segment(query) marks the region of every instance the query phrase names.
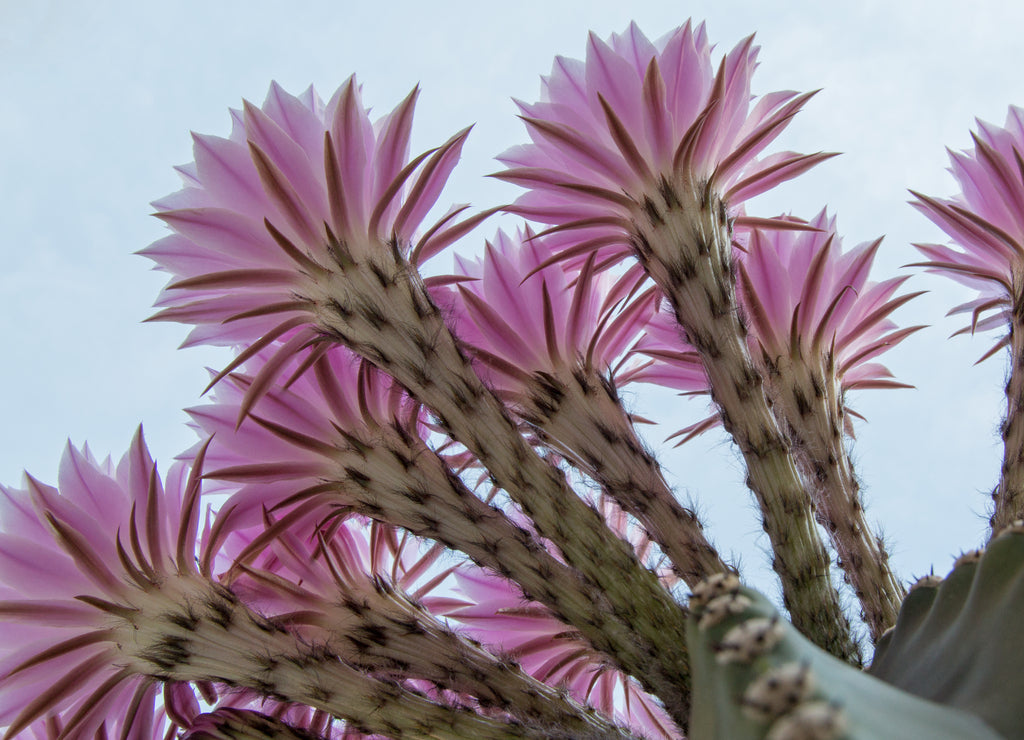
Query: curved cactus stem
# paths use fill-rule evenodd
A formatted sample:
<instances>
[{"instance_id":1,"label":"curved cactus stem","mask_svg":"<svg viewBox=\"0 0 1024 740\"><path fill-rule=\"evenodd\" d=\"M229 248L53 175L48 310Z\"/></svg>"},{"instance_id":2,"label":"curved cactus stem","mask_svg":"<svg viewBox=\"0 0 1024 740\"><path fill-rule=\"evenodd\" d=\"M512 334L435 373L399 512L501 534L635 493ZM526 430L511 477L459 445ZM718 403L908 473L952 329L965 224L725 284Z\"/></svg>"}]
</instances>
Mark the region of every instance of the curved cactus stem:
<instances>
[{"instance_id":1,"label":"curved cactus stem","mask_svg":"<svg viewBox=\"0 0 1024 740\"><path fill-rule=\"evenodd\" d=\"M1000 735L971 713L927 701L887 684L827 654L798 633L761 594L742 586L734 575L720 575L708 579L693 590L687 636L693 671L692 713L688 733L690 740L893 740L924 737L933 740L1002 740Z\"/></svg>"},{"instance_id":2,"label":"curved cactus stem","mask_svg":"<svg viewBox=\"0 0 1024 740\"><path fill-rule=\"evenodd\" d=\"M658 194L646 196L634 209L631 242L639 262L664 293L687 339L698 353L709 381L711 397L719 408L723 427L732 437L747 464L747 485L756 499L773 554L772 566L781 581L783 601L795 626L818 645L858 666L863 658L830 577L830 560L814 518L814 505L797 468L790 441L786 438L773 415L761 375L751 359L736 292L731 226L727 206L711 185L692 182L685 174L673 182L663 181Z\"/></svg>"},{"instance_id":3,"label":"curved cactus stem","mask_svg":"<svg viewBox=\"0 0 1024 740\"><path fill-rule=\"evenodd\" d=\"M945 580L932 579L913 588L894 627L878 645L870 674L910 693L976 714L1008 740L1024 738L1024 673L1021 669L1021 656L1024 651L1024 632L1021 628L1021 616L1024 612L1024 523L1018 522L991 541L984 553L972 552L961 557Z\"/></svg>"}]
</instances>

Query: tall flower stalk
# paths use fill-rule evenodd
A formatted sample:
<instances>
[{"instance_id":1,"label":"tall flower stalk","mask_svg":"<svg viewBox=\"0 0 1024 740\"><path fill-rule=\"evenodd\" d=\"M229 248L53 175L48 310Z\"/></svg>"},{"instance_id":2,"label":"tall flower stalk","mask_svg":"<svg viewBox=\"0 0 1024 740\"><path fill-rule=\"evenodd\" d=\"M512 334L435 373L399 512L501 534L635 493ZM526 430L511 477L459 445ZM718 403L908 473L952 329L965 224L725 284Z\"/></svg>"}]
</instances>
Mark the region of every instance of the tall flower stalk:
<instances>
[{"instance_id":1,"label":"tall flower stalk","mask_svg":"<svg viewBox=\"0 0 1024 740\"><path fill-rule=\"evenodd\" d=\"M773 411L793 444L796 460L811 491L818 521L829 535L846 581L854 588L873 641L894 624L906 592L889 565L888 551L866 520L859 483L845 443L852 434L851 412L846 403L846 392L859 389L904 388L885 367L870 361L922 327L898 328L887 316L918 294L896 294L906 277L873 284L866 279L881 239L843 252L834 221L824 210L808 223L818 231L752 231L738 261L743 302L751 321L750 341L764 376Z\"/></svg>"}]
</instances>

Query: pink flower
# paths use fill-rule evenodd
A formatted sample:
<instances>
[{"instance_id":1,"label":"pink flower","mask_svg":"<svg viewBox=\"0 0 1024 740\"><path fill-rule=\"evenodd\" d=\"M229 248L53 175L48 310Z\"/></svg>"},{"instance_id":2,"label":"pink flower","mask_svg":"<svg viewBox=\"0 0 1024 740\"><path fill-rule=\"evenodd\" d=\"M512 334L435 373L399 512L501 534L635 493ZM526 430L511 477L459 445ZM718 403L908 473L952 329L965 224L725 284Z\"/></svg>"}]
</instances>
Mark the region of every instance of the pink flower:
<instances>
[{"instance_id":1,"label":"pink flower","mask_svg":"<svg viewBox=\"0 0 1024 740\"><path fill-rule=\"evenodd\" d=\"M472 261L457 257L457 273L474 280L458 283L448 310L457 333L474 357L481 361L491 386L514 394L528 392L535 373L566 374L581 368L590 373L609 374L637 336L655 306L656 291L652 287L634 296L635 274L629 273L616 281L607 273L595 274L594 259L590 259L577 270L566 270L551 261L552 253L543 239L536 238L528 231L514 238L501 231L486 245L484 258Z\"/></svg>"},{"instance_id":2,"label":"pink flower","mask_svg":"<svg viewBox=\"0 0 1024 740\"><path fill-rule=\"evenodd\" d=\"M316 313L343 300L329 284L354 261L373 264L376 253L394 249L416 264L442 249L478 223L484 213L455 225L454 218L464 208L453 210L415 242L414 238L458 159L468 128L440 147L408 160L409 137L417 89L387 115L372 123L353 77L324 105L312 88L295 98L273 83L262 109L246 102L243 111L232 111L233 129L230 138L194 134L195 162L180 168L186 187L154 203L158 215L175 233L141 251L173 276L156 304L161 309L152 319L195 324L184 345L207 344L248 347L224 374L275 340L283 339L276 358L267 361L249 404L278 375L283 361L322 339Z\"/></svg>"},{"instance_id":3,"label":"pink flower","mask_svg":"<svg viewBox=\"0 0 1024 740\"><path fill-rule=\"evenodd\" d=\"M337 512L297 509L280 517L267 513L262 525L234 530L221 538L217 562L221 582L263 615L282 618L310 644L329 644L347 661L371 674L390 664L359 641L371 639L374 629L393 626L392 618L411 622L431 611L448 608L457 601L450 595L449 577L454 567L439 563L444 547L419 540L385 524ZM247 718L259 722L252 709L299 729L307 729L327 737L364 737L341 722L332 727L333 718L321 710L293 702L281 702L251 690L219 685L210 688L218 712L198 718L190 724L190 736L205 730L214 731L219 721L240 722ZM390 677L421 692L433 687L429 682L412 680L399 673ZM422 650L428 663L433 656ZM346 630L350 630L351 644L346 640ZM403 594L389 601L388 594Z\"/></svg>"},{"instance_id":4,"label":"pink flower","mask_svg":"<svg viewBox=\"0 0 1024 740\"><path fill-rule=\"evenodd\" d=\"M43 716L61 715L54 721L66 738L92 738L97 731L119 733L124 737L152 740L160 682L133 669L123 653L111 618L144 599L143 583L151 585L169 572L188 572L194 568L199 482L182 464L174 465L163 484L139 430L126 454L117 465L96 461L88 451L68 446L59 469L59 491L27 475L27 490L0 487L0 610L4 638L0 648L0 725L9 725L8 736L16 735ZM187 685L167 684L164 697L168 710L198 708Z\"/></svg>"},{"instance_id":5,"label":"pink flower","mask_svg":"<svg viewBox=\"0 0 1024 740\"><path fill-rule=\"evenodd\" d=\"M887 367L870 361L923 327L900 328L888 318L891 313L921 293L895 295L907 278L894 278L878 283L867 280L881 239L844 251L836 229L836 220L824 209L809 222L816 231L752 230L746 248L739 251L741 301L750 319L752 352L772 359L798 351L810 364L826 357L843 391L861 388L896 388L908 386L894 381Z\"/></svg>"},{"instance_id":6,"label":"pink flower","mask_svg":"<svg viewBox=\"0 0 1024 740\"><path fill-rule=\"evenodd\" d=\"M522 535L518 528L474 495L449 466L451 460L438 454L428 443L432 433L419 406L389 377L342 347L336 347L316 358L311 372L295 375L304 363L296 358L284 365L293 382L268 390L256 411L238 425L238 410L254 380L240 371L231 374L215 391L213 403L187 409L199 437L211 439L205 453L206 478L218 483L229 498L221 505L206 554L218 558L216 570L230 568L220 549L227 534L267 524L267 515L321 521L341 512L353 512L405 528L456 549L467 548L477 559L489 553L488 538ZM466 452L458 461L465 466L476 460ZM265 359L261 354L253 359L258 368ZM493 557L487 557L488 565L499 566Z\"/></svg>"},{"instance_id":7,"label":"pink flower","mask_svg":"<svg viewBox=\"0 0 1024 740\"><path fill-rule=\"evenodd\" d=\"M650 383L678 390L682 396L706 396L710 393L708 377L699 353L690 345L670 308L663 301L659 311L652 316L645 327L642 335L631 349L631 353L647 357L647 361L633 365L621 375L620 382L639 382ZM679 438L678 446L721 423L720 412L713 405L706 417L671 434L669 439Z\"/></svg>"},{"instance_id":8,"label":"pink flower","mask_svg":"<svg viewBox=\"0 0 1024 740\"><path fill-rule=\"evenodd\" d=\"M270 740L310 740L315 737L327 740L365 740L383 738L378 735L366 735L351 728L324 712L311 710L307 707L253 701L249 706L220 706L214 711L198 716L187 731L181 736L181 740L236 740L241 737L256 740L261 737Z\"/></svg>"},{"instance_id":9,"label":"pink flower","mask_svg":"<svg viewBox=\"0 0 1024 740\"><path fill-rule=\"evenodd\" d=\"M169 732L175 731L175 726L169 723L165 712L157 707L157 702L143 699L133 720L127 736L133 740L166 740ZM63 718L58 715L49 715L34 722L19 733L18 737L28 740L63 740ZM124 722L112 717L99 726L90 740L117 740L122 737ZM77 730L72 730L68 737L81 737ZM154 697L159 687L155 685L150 685ZM192 694L191 689L185 685L188 695ZM164 700L168 700L166 690ZM183 728L189 725L178 725Z\"/></svg>"},{"instance_id":10,"label":"pink flower","mask_svg":"<svg viewBox=\"0 0 1024 740\"><path fill-rule=\"evenodd\" d=\"M582 242L569 249L570 255L597 248L608 254L629 255L629 221L656 199L671 206L677 187L712 188L736 215L740 203L799 174L832 155L781 152L758 158L812 95L781 91L763 96L752 105L750 85L758 50L748 37L722 59L716 73L703 23L694 29L690 22L652 44L635 25L605 42L590 34L586 62L558 57L550 75L543 80L540 102L520 105L533 143L511 149L500 158L510 168L496 176L531 188L510 209L540 222L579 229Z\"/></svg>"},{"instance_id":11,"label":"pink flower","mask_svg":"<svg viewBox=\"0 0 1024 740\"><path fill-rule=\"evenodd\" d=\"M950 313L972 313L971 323L961 331L982 331L1007 326L1013 305L1024 295L1024 123L1024 109L1010 106L1004 129L978 120L978 133L972 133L975 148L958 152L949 151L950 170L960 187L960 193L951 199L932 198L915 192L917 200L911 203L952 238L955 247L932 244L915 245L929 260L921 264L978 291L978 298L953 309ZM986 359L1008 343L1008 336L993 347L982 359Z\"/></svg>"},{"instance_id":12,"label":"pink flower","mask_svg":"<svg viewBox=\"0 0 1024 740\"><path fill-rule=\"evenodd\" d=\"M414 528L432 521L440 528L435 538L499 569L513 566L513 562L495 561L490 544L502 540L501 553L509 552L509 540L526 533L512 525L497 528L483 519L498 514L458 483L458 478L423 446L403 452L393 441L399 436L371 412L373 390L365 388L367 366L353 371L348 352L339 348L321 357L313 371L296 379L287 390L278 387L266 393L259 406L235 431L233 410L249 379L234 373L216 389L218 404L189 411L204 433L213 433L206 460L210 475L241 486L222 506L210 539L220 558L215 569L236 594L268 616L279 616L311 644L327 644L349 664L443 700L493 714L519 716L515 696L534 703L543 687L525 677L516 682L507 667L455 634L434 617L463 604L444 583L457 566L440 561L447 548L398 533L392 526L351 516L353 510ZM331 411L341 400L364 395L362 420L346 413L345 425L331 420ZM253 693L232 691L223 698L230 706L248 707L254 699ZM550 693L550 717L567 710L555 692ZM546 563L541 551L531 551L531 562ZM315 399L326 391L338 396L329 401ZM640 541L641 556L646 556L651 543ZM405 454L404 466L392 453ZM444 481L459 490L445 492ZM469 567L460 558L458 568Z\"/></svg>"},{"instance_id":13,"label":"pink flower","mask_svg":"<svg viewBox=\"0 0 1024 740\"><path fill-rule=\"evenodd\" d=\"M336 511L326 520L321 512L290 517L267 515L265 525L235 530L225 538L222 549L231 588L266 615L286 614L302 604L312 611L320 607L335 608L338 600L366 601L385 584L405 594L423 609L431 612L449 607L453 600L443 593L449 590L448 579L458 565L443 566L440 561L445 552L444 546L418 539L392 526Z\"/></svg>"},{"instance_id":14,"label":"pink flower","mask_svg":"<svg viewBox=\"0 0 1024 740\"><path fill-rule=\"evenodd\" d=\"M881 239L844 251L836 229L836 219L823 210L808 223L815 230L750 230L736 254L740 282L739 300L749 320L748 342L753 356L772 366L791 356L825 372L825 381L838 383L838 399L845 391L869 388L901 388L910 387L893 379L885 365L871 361L922 327L900 328L888 318L892 312L921 293L896 295L907 277L890 279L879 283L867 280ZM699 357L680 336L677 323L669 312L661 312L652 319L633 351L651 357L655 362L632 371L628 379L657 383L696 395L710 391ZM685 441L721 422L716 412L679 432ZM770 386L773 374L770 368L766 375Z\"/></svg>"}]
</instances>

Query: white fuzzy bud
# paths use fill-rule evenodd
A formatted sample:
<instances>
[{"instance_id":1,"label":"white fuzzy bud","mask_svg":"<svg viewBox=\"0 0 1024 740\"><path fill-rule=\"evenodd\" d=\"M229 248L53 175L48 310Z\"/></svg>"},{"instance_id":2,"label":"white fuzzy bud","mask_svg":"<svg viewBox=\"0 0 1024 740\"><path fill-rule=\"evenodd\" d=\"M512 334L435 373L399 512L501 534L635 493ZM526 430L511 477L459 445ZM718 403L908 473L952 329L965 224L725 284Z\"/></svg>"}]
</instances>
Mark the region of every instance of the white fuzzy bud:
<instances>
[{"instance_id":1,"label":"white fuzzy bud","mask_svg":"<svg viewBox=\"0 0 1024 740\"><path fill-rule=\"evenodd\" d=\"M716 659L721 664L734 663L750 663L757 657L773 649L784 636L785 629L778 616L776 615L770 618L756 618L748 620L729 630L716 648Z\"/></svg>"},{"instance_id":2,"label":"white fuzzy bud","mask_svg":"<svg viewBox=\"0 0 1024 740\"><path fill-rule=\"evenodd\" d=\"M741 614L752 605L752 600L740 593L733 592L720 595L710 600L705 607L698 622L699 628L703 630L718 624L730 616Z\"/></svg>"},{"instance_id":3,"label":"white fuzzy bud","mask_svg":"<svg viewBox=\"0 0 1024 740\"><path fill-rule=\"evenodd\" d=\"M769 730L765 740L834 740L842 735L846 727L845 713L841 707L827 701L816 701L802 704L789 714L776 721Z\"/></svg>"},{"instance_id":4,"label":"white fuzzy bud","mask_svg":"<svg viewBox=\"0 0 1024 740\"><path fill-rule=\"evenodd\" d=\"M742 702L744 714L756 721L768 721L785 715L807 700L814 689L815 681L808 663L791 662L775 668L760 676L752 682L743 695Z\"/></svg>"},{"instance_id":5,"label":"white fuzzy bud","mask_svg":"<svg viewBox=\"0 0 1024 740\"><path fill-rule=\"evenodd\" d=\"M733 573L715 573L695 585L690 596L689 603L691 610L698 611L715 598L725 594L738 592L740 585L739 578Z\"/></svg>"}]
</instances>

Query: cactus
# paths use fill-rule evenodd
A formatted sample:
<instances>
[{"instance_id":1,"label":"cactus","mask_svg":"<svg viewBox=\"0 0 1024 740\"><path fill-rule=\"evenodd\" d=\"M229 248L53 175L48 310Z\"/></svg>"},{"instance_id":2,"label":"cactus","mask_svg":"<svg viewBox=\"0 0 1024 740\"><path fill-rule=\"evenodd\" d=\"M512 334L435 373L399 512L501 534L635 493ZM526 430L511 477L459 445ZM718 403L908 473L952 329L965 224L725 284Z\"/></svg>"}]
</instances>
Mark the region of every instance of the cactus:
<instances>
[{"instance_id":1,"label":"cactus","mask_svg":"<svg viewBox=\"0 0 1024 740\"><path fill-rule=\"evenodd\" d=\"M691 597L688 636L693 672L693 708L688 737L694 740L904 740L908 738L996 740L1001 737L978 717L954 707L936 704L900 690L837 659L813 645L784 620L765 597L741 585L737 576L714 576L696 587ZM1024 538L1019 538L1018 550L1024 543Z\"/></svg>"},{"instance_id":2,"label":"cactus","mask_svg":"<svg viewBox=\"0 0 1024 740\"><path fill-rule=\"evenodd\" d=\"M879 641L870 674L916 696L974 713L1009 740L1024 739L1024 712L1018 699L1024 686L1020 662L1024 641L1019 622L1024 606L1024 522L1017 522L991 541L985 551L972 551L958 558L955 567L943 581L928 575L917 583L908 596L895 626Z\"/></svg>"},{"instance_id":3,"label":"cactus","mask_svg":"<svg viewBox=\"0 0 1024 740\"><path fill-rule=\"evenodd\" d=\"M749 94L758 49L746 38L715 65L705 29L688 23L657 42L632 27L605 42L591 36L585 63L559 59L536 104L520 104L531 142L506 153L501 178L529 189L511 205L463 215L467 205L428 222L470 130L409 158L415 89L392 112L372 121L353 77L325 104L312 89L295 98L273 84L263 107L245 102L229 138L195 135L195 163L181 168L186 186L154 204L172 233L143 252L171 275L153 319L194 325L187 344L232 345L237 354L213 377L209 401L188 411L201 440L161 476L140 431L119 464L69 445L55 489L28 475L24 489L0 488L0 725L7 737L337 740L362 737L466 739L851 740L914 738L1024 740L1020 702L1024 596L1024 383L1024 111L1012 109L1005 128L982 124L972 151L952 155L962 193L949 201L916 194L915 206L950 235L956 246L920 245L926 270L948 274L979 290L968 331L1009 327L994 349L1011 349L1003 464L993 498L993 540L960 558L946 580L926 576L907 594L865 512L847 443L854 433L846 391L906 387L874 360L922 327L900 327L889 317L920 293L903 291L904 277L868 280L881 240L843 250L833 217L752 216L752 199L833 156L766 149L815 93ZM783 609L744 585L646 447L620 389L632 382L656 382L713 400L713 416L681 430L687 439L720 423L741 456L768 542ZM457 258L453 275L420 272L425 261L461 241L498 210L538 223L486 244L482 263ZM869 670L860 666L870 647L844 606L839 577L857 600L876 654ZM694 587L689 603L679 598L680 581Z\"/></svg>"}]
</instances>

